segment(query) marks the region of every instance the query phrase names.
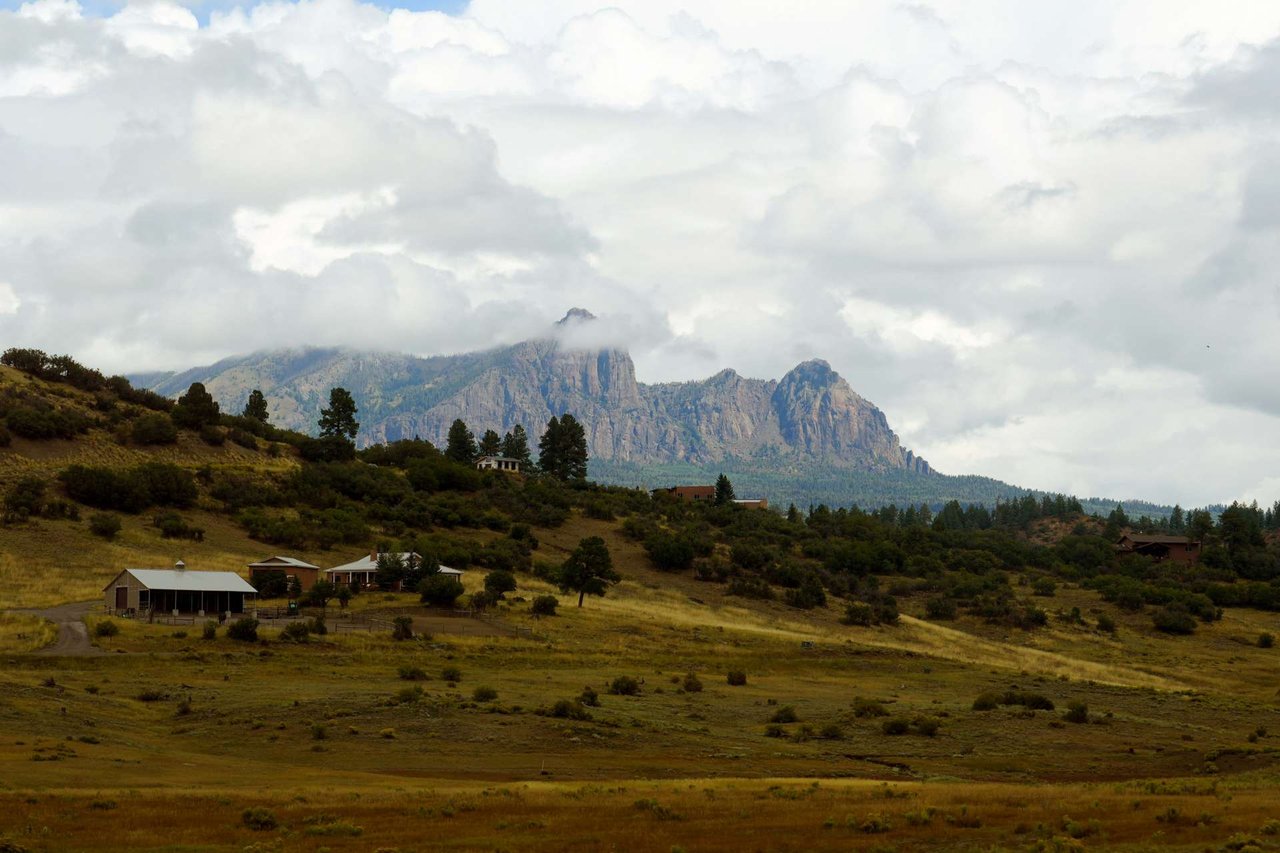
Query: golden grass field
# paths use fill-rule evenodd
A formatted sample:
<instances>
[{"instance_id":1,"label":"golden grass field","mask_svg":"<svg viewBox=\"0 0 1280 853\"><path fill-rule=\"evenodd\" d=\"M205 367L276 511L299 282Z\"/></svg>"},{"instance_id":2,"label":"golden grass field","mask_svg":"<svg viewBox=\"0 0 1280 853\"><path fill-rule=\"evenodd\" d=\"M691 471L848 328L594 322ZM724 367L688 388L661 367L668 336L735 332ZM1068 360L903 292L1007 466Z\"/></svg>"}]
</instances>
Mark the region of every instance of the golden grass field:
<instances>
[{"instance_id":1,"label":"golden grass field","mask_svg":"<svg viewBox=\"0 0 1280 853\"><path fill-rule=\"evenodd\" d=\"M555 618L534 619L526 599L555 590L526 575L493 617L504 630L469 620L432 620L433 637L397 643L386 633L333 632L299 646L264 628L259 644L201 638L201 624L165 625L118 620L119 635L94 640L105 655L63 658L30 653L53 639L53 626L29 614L0 613L0 851L571 850L575 851L1042 850L1280 850L1280 652L1254 644L1260 631L1280 632L1278 615L1238 609L1187 638L1158 635L1144 616L1116 612L1089 591L1065 584L1041 604L1052 612L1080 608L1087 626L1052 617L1048 627L1029 633L964 618L942 625L922 620L923 602L905 598L901 626L844 627L839 604L809 612L724 596L721 586L652 571L642 551L608 523L575 516L560 529L538 531L540 559L558 563L587 534L605 537L624 582L580 608L566 595ZM83 522L39 520L0 528L0 610L99 598L101 587L125 566L167 567L180 556L193 568L236 570L279 549L249 540L232 521L206 507L183 514L207 531L203 543L163 541L144 516L129 519L115 543L90 537ZM1058 705L1056 711L971 710L977 694L1013 688L1041 693ZM203 445L174 449L183 464L245 466L288 463ZM870 699L892 717L937 719L937 735L886 735L879 717L857 716ZM412 596L375 593L355 597L354 613L421 613ZM576 699L587 686L600 695L587 720L551 716L557 701ZM64 459L115 453L114 441L95 435L64 449ZM18 448L0 452L0 484L31 468ZM360 548L298 554L326 567L349 561ZM620 674L643 681L639 696L611 696L607 685ZM1065 723L1062 711L1072 700L1088 703L1089 723ZM1089 628L1104 609L1119 623L1115 636ZM786 705L795 710L795 722L770 724ZM748 674L742 687L726 683L731 669ZM258 829L245 824L245 809L258 810ZM686 674L695 674L703 689L685 690ZM466 586L479 589L483 573L471 571ZM344 620L333 604L329 624Z\"/></svg>"}]
</instances>

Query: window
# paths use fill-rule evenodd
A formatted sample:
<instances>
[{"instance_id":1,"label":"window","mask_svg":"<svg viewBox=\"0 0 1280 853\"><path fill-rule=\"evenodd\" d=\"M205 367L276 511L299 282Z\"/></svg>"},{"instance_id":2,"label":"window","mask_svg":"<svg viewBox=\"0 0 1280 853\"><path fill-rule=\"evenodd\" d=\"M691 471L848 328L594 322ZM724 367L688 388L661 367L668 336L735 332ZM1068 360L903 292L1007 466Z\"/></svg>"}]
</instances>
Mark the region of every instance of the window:
<instances>
[{"instance_id":1,"label":"window","mask_svg":"<svg viewBox=\"0 0 1280 853\"><path fill-rule=\"evenodd\" d=\"M150 590L139 590L139 609L145 610L150 608Z\"/></svg>"}]
</instances>

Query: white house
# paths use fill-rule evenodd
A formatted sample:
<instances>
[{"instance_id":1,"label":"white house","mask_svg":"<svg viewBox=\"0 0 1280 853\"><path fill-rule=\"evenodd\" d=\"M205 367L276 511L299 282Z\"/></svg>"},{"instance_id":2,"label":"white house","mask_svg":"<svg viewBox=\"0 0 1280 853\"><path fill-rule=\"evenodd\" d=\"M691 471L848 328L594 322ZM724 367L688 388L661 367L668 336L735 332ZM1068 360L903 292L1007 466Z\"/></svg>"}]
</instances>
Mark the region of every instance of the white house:
<instances>
[{"instance_id":1,"label":"white house","mask_svg":"<svg viewBox=\"0 0 1280 853\"><path fill-rule=\"evenodd\" d=\"M378 559L385 552L379 552L375 549L365 556L351 562L325 570L326 578L335 585L347 585L358 584L362 587L373 585L376 581ZM395 554L405 565L411 561L420 562L423 558L415 552L400 552ZM465 572L442 565L439 568L440 573L460 577Z\"/></svg>"},{"instance_id":2,"label":"white house","mask_svg":"<svg viewBox=\"0 0 1280 853\"><path fill-rule=\"evenodd\" d=\"M520 472L521 462L517 459L499 456L486 455L481 457L476 461L475 465L478 470L496 470L510 472Z\"/></svg>"}]
</instances>

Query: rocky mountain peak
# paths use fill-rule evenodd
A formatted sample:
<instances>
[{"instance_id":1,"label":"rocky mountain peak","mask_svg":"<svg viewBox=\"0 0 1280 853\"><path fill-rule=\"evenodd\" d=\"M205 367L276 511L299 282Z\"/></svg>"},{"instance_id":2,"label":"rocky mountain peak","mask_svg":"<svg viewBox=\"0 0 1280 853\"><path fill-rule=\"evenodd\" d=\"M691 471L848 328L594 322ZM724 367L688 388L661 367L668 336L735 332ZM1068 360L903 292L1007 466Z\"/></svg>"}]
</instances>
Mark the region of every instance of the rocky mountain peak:
<instances>
[{"instance_id":1,"label":"rocky mountain peak","mask_svg":"<svg viewBox=\"0 0 1280 853\"><path fill-rule=\"evenodd\" d=\"M574 307L569 309L563 318L556 323L557 326L566 326L575 323L586 322L597 319L595 315L584 308Z\"/></svg>"}]
</instances>

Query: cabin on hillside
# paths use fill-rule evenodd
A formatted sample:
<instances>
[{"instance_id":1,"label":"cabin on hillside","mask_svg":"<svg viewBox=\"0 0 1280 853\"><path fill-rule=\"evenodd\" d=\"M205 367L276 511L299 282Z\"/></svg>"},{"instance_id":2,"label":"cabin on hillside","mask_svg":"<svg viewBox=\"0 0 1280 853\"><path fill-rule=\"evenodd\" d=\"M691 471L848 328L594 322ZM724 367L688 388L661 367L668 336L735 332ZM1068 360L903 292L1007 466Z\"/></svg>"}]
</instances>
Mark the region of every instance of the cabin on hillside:
<instances>
[{"instance_id":1,"label":"cabin on hillside","mask_svg":"<svg viewBox=\"0 0 1280 853\"><path fill-rule=\"evenodd\" d=\"M651 490L653 495L668 494L683 502L692 503L715 502L715 485L696 485L694 486L678 486Z\"/></svg>"},{"instance_id":2,"label":"cabin on hillside","mask_svg":"<svg viewBox=\"0 0 1280 853\"><path fill-rule=\"evenodd\" d=\"M500 456L485 455L476 460L475 467L479 470L495 470L507 472L518 473L521 468L521 464L520 460L512 458Z\"/></svg>"},{"instance_id":3,"label":"cabin on hillside","mask_svg":"<svg viewBox=\"0 0 1280 853\"><path fill-rule=\"evenodd\" d=\"M326 579L335 585L355 586L361 589L376 588L376 579L379 557L387 553L372 549L369 554L353 561L325 570ZM415 552L400 552L396 554L405 565L411 562L420 563L423 557ZM451 575L460 578L465 573L461 570L439 565L440 574ZM401 591L401 585L398 581L392 591Z\"/></svg>"},{"instance_id":4,"label":"cabin on hillside","mask_svg":"<svg viewBox=\"0 0 1280 853\"><path fill-rule=\"evenodd\" d=\"M319 579L320 567L296 558L285 556L272 556L247 565L250 571L250 582L263 590L272 577L278 575L283 577L288 587L305 594Z\"/></svg>"},{"instance_id":5,"label":"cabin on hillside","mask_svg":"<svg viewBox=\"0 0 1280 853\"><path fill-rule=\"evenodd\" d=\"M1182 536L1131 533L1124 535L1116 545L1117 552L1130 553L1150 557L1158 562L1167 559L1179 562L1190 563L1198 560L1201 548L1201 542Z\"/></svg>"},{"instance_id":6,"label":"cabin on hillside","mask_svg":"<svg viewBox=\"0 0 1280 853\"><path fill-rule=\"evenodd\" d=\"M733 501L734 505L747 509L768 509L768 499L762 498L760 499L736 499Z\"/></svg>"},{"instance_id":7,"label":"cabin on hillside","mask_svg":"<svg viewBox=\"0 0 1280 853\"><path fill-rule=\"evenodd\" d=\"M189 571L181 560L171 569L125 569L103 588L104 604L108 613L122 615L161 613L206 615L211 614L231 615L244 613L256 603L257 590L236 573L221 571Z\"/></svg>"}]
</instances>

